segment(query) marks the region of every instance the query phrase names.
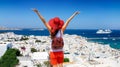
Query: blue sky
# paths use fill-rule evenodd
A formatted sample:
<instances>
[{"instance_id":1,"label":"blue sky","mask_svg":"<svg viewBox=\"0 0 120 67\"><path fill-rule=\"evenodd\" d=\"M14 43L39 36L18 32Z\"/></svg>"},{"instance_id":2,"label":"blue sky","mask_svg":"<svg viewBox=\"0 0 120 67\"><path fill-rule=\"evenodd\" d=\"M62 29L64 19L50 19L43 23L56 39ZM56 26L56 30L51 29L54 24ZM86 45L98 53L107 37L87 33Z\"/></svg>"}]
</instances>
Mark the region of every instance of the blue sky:
<instances>
[{"instance_id":1,"label":"blue sky","mask_svg":"<svg viewBox=\"0 0 120 67\"><path fill-rule=\"evenodd\" d=\"M12 27L25 28L45 28L45 27L41 21L38 17L31 9L32 8L37 8L47 21L48 21L52 18L57 16L64 20L65 21L76 11L80 11L80 14L74 17L70 23L67 28L70 29L97 29L101 28L106 29L120 29L120 1L118 0L0 0L0 26Z\"/></svg>"}]
</instances>

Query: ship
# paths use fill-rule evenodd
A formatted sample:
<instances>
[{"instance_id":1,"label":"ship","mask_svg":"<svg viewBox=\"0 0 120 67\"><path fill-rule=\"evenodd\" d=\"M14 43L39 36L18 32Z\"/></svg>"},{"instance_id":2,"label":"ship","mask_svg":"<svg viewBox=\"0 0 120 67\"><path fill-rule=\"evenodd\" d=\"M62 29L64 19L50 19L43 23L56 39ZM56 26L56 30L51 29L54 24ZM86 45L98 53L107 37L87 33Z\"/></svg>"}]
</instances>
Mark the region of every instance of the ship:
<instances>
[{"instance_id":1,"label":"ship","mask_svg":"<svg viewBox=\"0 0 120 67\"><path fill-rule=\"evenodd\" d=\"M99 30L95 33L100 34L109 34L113 32L109 29L104 29L106 30L101 29Z\"/></svg>"}]
</instances>

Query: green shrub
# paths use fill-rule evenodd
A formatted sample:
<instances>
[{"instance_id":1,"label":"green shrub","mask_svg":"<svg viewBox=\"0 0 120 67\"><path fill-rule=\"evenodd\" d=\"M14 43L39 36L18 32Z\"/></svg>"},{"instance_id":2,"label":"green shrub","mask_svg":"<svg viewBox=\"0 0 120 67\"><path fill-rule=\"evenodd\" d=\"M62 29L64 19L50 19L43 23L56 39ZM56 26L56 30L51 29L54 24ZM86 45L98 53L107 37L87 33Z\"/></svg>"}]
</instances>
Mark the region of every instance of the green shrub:
<instances>
[{"instance_id":1,"label":"green shrub","mask_svg":"<svg viewBox=\"0 0 120 67\"><path fill-rule=\"evenodd\" d=\"M20 41L27 40L28 40L30 39L26 36L22 36L24 37L21 37Z\"/></svg>"},{"instance_id":2,"label":"green shrub","mask_svg":"<svg viewBox=\"0 0 120 67\"><path fill-rule=\"evenodd\" d=\"M17 49L15 49L16 51L16 56L23 56L19 53L21 52Z\"/></svg>"},{"instance_id":3,"label":"green shrub","mask_svg":"<svg viewBox=\"0 0 120 67\"><path fill-rule=\"evenodd\" d=\"M34 48L31 48L31 52L34 53L32 52L36 52L38 51Z\"/></svg>"},{"instance_id":4,"label":"green shrub","mask_svg":"<svg viewBox=\"0 0 120 67\"><path fill-rule=\"evenodd\" d=\"M44 62L45 66L50 67L50 62L48 61L46 61Z\"/></svg>"},{"instance_id":5,"label":"green shrub","mask_svg":"<svg viewBox=\"0 0 120 67\"><path fill-rule=\"evenodd\" d=\"M15 49L8 49L5 53L0 59L0 67L15 67L19 62L19 61L16 56L17 56L17 51L19 50Z\"/></svg>"},{"instance_id":6,"label":"green shrub","mask_svg":"<svg viewBox=\"0 0 120 67\"><path fill-rule=\"evenodd\" d=\"M35 65L38 67L42 67L42 65L40 64Z\"/></svg>"},{"instance_id":7,"label":"green shrub","mask_svg":"<svg viewBox=\"0 0 120 67\"><path fill-rule=\"evenodd\" d=\"M69 58L64 58L64 62L69 62Z\"/></svg>"},{"instance_id":8,"label":"green shrub","mask_svg":"<svg viewBox=\"0 0 120 67\"><path fill-rule=\"evenodd\" d=\"M41 40L37 40L34 42L41 42Z\"/></svg>"}]
</instances>

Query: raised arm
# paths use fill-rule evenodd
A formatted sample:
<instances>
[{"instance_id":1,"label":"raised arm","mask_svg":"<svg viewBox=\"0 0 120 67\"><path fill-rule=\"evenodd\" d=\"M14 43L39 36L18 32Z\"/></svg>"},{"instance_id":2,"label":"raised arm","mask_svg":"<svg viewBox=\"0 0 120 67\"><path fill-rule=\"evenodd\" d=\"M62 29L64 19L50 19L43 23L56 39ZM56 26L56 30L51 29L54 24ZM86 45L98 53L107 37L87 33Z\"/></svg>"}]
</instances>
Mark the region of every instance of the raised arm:
<instances>
[{"instance_id":1,"label":"raised arm","mask_svg":"<svg viewBox=\"0 0 120 67\"><path fill-rule=\"evenodd\" d=\"M51 28L48 23L47 23L43 17L39 12L38 10L34 8L33 10L39 17L44 24L50 32Z\"/></svg>"},{"instance_id":2,"label":"raised arm","mask_svg":"<svg viewBox=\"0 0 120 67\"><path fill-rule=\"evenodd\" d=\"M70 21L74 18L74 16L80 13L79 11L76 11L66 22L63 26L61 30L64 32L64 31L68 25Z\"/></svg>"}]
</instances>

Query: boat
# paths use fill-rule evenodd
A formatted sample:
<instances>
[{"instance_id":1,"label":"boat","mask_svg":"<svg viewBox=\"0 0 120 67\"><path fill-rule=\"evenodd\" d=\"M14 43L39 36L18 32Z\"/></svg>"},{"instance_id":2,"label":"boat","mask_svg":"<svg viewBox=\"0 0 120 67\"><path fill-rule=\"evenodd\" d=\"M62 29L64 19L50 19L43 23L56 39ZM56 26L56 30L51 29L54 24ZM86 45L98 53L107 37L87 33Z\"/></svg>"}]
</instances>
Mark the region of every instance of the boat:
<instances>
[{"instance_id":1,"label":"boat","mask_svg":"<svg viewBox=\"0 0 120 67\"><path fill-rule=\"evenodd\" d=\"M109 29L104 29L106 30L101 29L99 30L95 33L100 34L109 34L113 32Z\"/></svg>"}]
</instances>

